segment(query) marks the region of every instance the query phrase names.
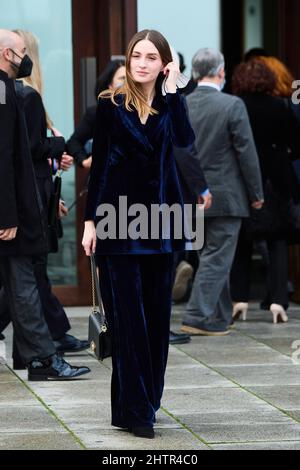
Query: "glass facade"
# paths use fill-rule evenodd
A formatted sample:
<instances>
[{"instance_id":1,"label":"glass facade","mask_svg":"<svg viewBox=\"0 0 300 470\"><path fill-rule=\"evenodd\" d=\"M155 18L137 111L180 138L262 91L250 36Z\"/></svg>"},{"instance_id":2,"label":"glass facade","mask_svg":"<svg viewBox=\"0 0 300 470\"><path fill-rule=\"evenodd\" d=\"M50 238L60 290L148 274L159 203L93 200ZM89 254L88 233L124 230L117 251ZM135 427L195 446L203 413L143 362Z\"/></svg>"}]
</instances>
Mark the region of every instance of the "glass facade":
<instances>
[{"instance_id":1,"label":"glass facade","mask_svg":"<svg viewBox=\"0 0 300 470\"><path fill-rule=\"evenodd\" d=\"M73 57L72 34L72 9L71 0L0 0L0 8L1 14L0 27L7 29L24 29L32 32L40 39L40 54L44 78L44 103L49 115L55 125L67 139L73 131L74 124ZM63 221L64 229L64 236L60 243L60 253L49 257L49 272L53 283L61 285L67 284L76 285L76 239L75 210ZM75 197L75 171L73 170L63 174L63 197L67 205L71 204Z\"/></svg>"},{"instance_id":2,"label":"glass facade","mask_svg":"<svg viewBox=\"0 0 300 470\"><path fill-rule=\"evenodd\" d=\"M262 47L264 46L263 41L263 7L262 0L245 0L244 5L244 22L245 26L244 49L245 52L253 48Z\"/></svg>"},{"instance_id":3,"label":"glass facade","mask_svg":"<svg viewBox=\"0 0 300 470\"><path fill-rule=\"evenodd\" d=\"M185 72L188 76L191 72L191 65L192 57L199 48L206 47L210 47L219 49L221 46L221 9L219 0L190 0L184 4L180 1L168 0L138 0L138 29L155 29L162 32L176 51L181 52L184 56L187 67Z\"/></svg>"}]
</instances>

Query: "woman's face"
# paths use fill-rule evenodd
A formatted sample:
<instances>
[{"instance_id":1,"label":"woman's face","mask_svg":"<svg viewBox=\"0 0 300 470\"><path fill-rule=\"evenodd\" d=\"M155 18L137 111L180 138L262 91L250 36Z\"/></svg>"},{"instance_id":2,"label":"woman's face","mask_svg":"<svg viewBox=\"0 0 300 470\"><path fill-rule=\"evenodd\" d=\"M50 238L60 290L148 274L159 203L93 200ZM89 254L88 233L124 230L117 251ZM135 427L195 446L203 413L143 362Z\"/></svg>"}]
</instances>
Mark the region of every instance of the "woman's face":
<instances>
[{"instance_id":1,"label":"woman's face","mask_svg":"<svg viewBox=\"0 0 300 470\"><path fill-rule=\"evenodd\" d=\"M141 84L145 84L155 82L160 72L162 72L164 68L161 57L158 50L152 42L148 40L142 40L136 44L133 50L130 62L130 71L134 81Z\"/></svg>"},{"instance_id":2,"label":"woman's face","mask_svg":"<svg viewBox=\"0 0 300 470\"><path fill-rule=\"evenodd\" d=\"M121 66L116 72L109 87L111 89L115 89L123 85L125 80L126 74L126 70L125 66Z\"/></svg>"}]
</instances>

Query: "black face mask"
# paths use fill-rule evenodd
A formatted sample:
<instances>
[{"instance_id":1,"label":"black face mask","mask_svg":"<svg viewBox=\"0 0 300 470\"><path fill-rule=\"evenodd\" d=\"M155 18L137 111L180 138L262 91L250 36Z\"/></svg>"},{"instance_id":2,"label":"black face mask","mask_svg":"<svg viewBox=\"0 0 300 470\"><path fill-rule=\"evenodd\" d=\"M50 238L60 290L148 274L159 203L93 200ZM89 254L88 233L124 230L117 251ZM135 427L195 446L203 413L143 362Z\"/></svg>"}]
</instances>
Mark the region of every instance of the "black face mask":
<instances>
[{"instance_id":1,"label":"black face mask","mask_svg":"<svg viewBox=\"0 0 300 470\"><path fill-rule=\"evenodd\" d=\"M33 66L33 63L28 55L25 55L22 59L21 63L19 64L14 63L16 62L10 61L10 62L14 68L18 70L17 79L25 78L31 75ZM17 57L22 58L17 54L11 48L11 50Z\"/></svg>"}]
</instances>

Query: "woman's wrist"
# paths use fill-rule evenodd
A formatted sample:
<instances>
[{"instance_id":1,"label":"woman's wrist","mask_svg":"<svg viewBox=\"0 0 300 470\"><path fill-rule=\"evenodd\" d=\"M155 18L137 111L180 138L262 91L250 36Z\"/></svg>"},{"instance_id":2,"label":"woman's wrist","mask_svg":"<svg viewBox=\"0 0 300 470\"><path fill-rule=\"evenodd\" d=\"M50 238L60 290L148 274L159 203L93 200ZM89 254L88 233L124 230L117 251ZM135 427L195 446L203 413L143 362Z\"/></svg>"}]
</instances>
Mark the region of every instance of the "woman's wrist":
<instances>
[{"instance_id":1,"label":"woman's wrist","mask_svg":"<svg viewBox=\"0 0 300 470\"><path fill-rule=\"evenodd\" d=\"M166 92L171 94L175 94L177 92L177 88L176 84L172 83L170 84L167 83L169 82L166 82L165 87Z\"/></svg>"}]
</instances>

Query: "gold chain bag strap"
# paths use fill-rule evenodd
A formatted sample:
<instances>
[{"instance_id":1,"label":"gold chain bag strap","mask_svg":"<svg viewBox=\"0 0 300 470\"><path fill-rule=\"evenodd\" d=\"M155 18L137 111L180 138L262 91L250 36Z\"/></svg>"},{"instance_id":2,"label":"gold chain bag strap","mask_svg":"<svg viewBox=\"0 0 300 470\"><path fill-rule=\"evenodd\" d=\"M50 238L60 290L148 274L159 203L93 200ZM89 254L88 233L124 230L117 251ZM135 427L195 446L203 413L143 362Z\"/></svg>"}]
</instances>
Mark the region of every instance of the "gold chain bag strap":
<instances>
[{"instance_id":1,"label":"gold chain bag strap","mask_svg":"<svg viewBox=\"0 0 300 470\"><path fill-rule=\"evenodd\" d=\"M111 356L111 340L108 328L108 325L103 305L97 271L96 267L95 256L91 255L90 259L91 261L91 271L92 293L92 312L89 318L89 333L88 335L91 349L92 349L98 360L102 361Z\"/></svg>"}]
</instances>

